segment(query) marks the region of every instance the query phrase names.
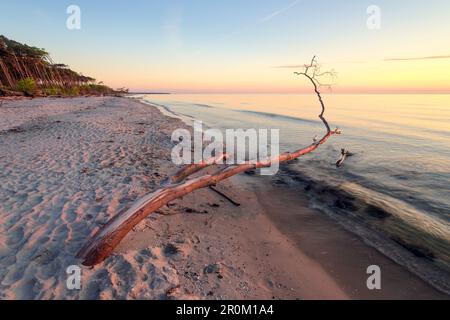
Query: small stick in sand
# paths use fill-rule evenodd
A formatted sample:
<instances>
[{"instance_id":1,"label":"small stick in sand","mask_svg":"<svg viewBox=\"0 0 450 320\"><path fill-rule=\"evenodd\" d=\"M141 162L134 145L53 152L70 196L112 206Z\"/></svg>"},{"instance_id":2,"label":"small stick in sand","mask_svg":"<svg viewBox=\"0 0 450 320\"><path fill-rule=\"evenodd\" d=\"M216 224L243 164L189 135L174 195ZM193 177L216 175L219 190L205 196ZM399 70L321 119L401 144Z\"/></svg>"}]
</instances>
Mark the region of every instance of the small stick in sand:
<instances>
[{"instance_id":1,"label":"small stick in sand","mask_svg":"<svg viewBox=\"0 0 450 320\"><path fill-rule=\"evenodd\" d=\"M210 186L209 189L221 196L227 200L235 206L240 206L241 204L237 202L236 202L228 196L215 188L212 186Z\"/></svg>"}]
</instances>

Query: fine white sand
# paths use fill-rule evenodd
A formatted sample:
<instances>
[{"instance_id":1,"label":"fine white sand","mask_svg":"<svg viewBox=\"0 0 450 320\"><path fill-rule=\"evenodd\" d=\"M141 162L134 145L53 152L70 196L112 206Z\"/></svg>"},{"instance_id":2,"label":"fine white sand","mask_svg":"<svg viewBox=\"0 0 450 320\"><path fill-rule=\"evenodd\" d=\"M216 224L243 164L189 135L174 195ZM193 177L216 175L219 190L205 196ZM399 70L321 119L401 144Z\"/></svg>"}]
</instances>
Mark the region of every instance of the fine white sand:
<instances>
[{"instance_id":1,"label":"fine white sand","mask_svg":"<svg viewBox=\"0 0 450 320\"><path fill-rule=\"evenodd\" d=\"M153 248L127 253L127 255L113 257L97 268L83 270L83 290L79 292L66 290L66 267L80 263L73 257L95 228L101 226L122 207L155 188L170 162L170 134L178 121L164 117L157 110L126 99L96 98L22 100L3 104L0 110L0 219L0 297L9 299L134 298L159 298L178 283L176 271L160 258L160 250Z\"/></svg>"},{"instance_id":2,"label":"fine white sand","mask_svg":"<svg viewBox=\"0 0 450 320\"><path fill-rule=\"evenodd\" d=\"M144 220L123 241L112 256L103 263L93 268L82 267L82 290L68 290L66 286L66 267L81 264L74 256L97 228L104 224L121 209L131 205L133 201L155 189L164 178L176 169L170 160L171 143L170 136L174 129L185 126L181 121L164 116L156 108L125 98L100 97L92 98L23 100L4 103L0 108L0 299L333 299L364 298L438 298L444 297L417 278L340 228L319 212L309 209L306 200L292 190L288 191L254 177L236 178L217 187L243 205L238 208L208 189L198 191L172 203ZM365 285L365 268L372 263L381 264L388 281L382 292L370 292Z\"/></svg>"}]
</instances>

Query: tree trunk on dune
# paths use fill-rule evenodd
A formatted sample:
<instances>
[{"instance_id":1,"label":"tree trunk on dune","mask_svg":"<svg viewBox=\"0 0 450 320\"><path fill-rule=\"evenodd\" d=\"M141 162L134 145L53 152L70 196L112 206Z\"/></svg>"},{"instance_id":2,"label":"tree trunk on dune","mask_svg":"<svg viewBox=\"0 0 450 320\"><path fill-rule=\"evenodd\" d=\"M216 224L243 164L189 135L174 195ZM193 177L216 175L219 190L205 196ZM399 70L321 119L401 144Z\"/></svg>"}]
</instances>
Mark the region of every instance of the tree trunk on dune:
<instances>
[{"instance_id":1,"label":"tree trunk on dune","mask_svg":"<svg viewBox=\"0 0 450 320\"><path fill-rule=\"evenodd\" d=\"M27 78L27 75L25 70L20 62L22 59L18 59L16 55L14 53L13 56L15 61L16 69L19 73L20 75L20 79L24 79Z\"/></svg>"},{"instance_id":2,"label":"tree trunk on dune","mask_svg":"<svg viewBox=\"0 0 450 320\"><path fill-rule=\"evenodd\" d=\"M59 71L57 67L55 67L55 71L57 75L57 84L58 86L62 86L63 85L63 81Z\"/></svg>"},{"instance_id":3,"label":"tree trunk on dune","mask_svg":"<svg viewBox=\"0 0 450 320\"><path fill-rule=\"evenodd\" d=\"M62 85L62 81L63 82L59 71L57 66L56 66L54 62L51 58L52 57L47 57L48 61L49 61L52 68L54 68L56 75L57 79L56 83L57 81L57 86Z\"/></svg>"},{"instance_id":4,"label":"tree trunk on dune","mask_svg":"<svg viewBox=\"0 0 450 320\"><path fill-rule=\"evenodd\" d=\"M40 61L40 65L43 71L43 73L46 78L47 84L45 85L50 86L52 86L54 84L53 81L53 76L51 72L51 71L47 65L41 62Z\"/></svg>"},{"instance_id":5,"label":"tree trunk on dune","mask_svg":"<svg viewBox=\"0 0 450 320\"><path fill-rule=\"evenodd\" d=\"M44 67L40 61L37 61L35 65L36 69L41 80L44 85L48 85L52 83L51 82L46 73L45 67Z\"/></svg>"},{"instance_id":6,"label":"tree trunk on dune","mask_svg":"<svg viewBox=\"0 0 450 320\"><path fill-rule=\"evenodd\" d=\"M23 60L19 61L20 62L23 69L25 71L26 77L34 78L32 74L28 68L27 65L27 59L21 59Z\"/></svg>"},{"instance_id":7,"label":"tree trunk on dune","mask_svg":"<svg viewBox=\"0 0 450 320\"><path fill-rule=\"evenodd\" d=\"M34 75L34 79L41 81L43 84L44 82L44 80L42 75L41 74L36 61L34 61L32 65Z\"/></svg>"},{"instance_id":8,"label":"tree trunk on dune","mask_svg":"<svg viewBox=\"0 0 450 320\"><path fill-rule=\"evenodd\" d=\"M15 84L14 80L9 72L7 65L6 65L2 59L0 59L0 65L2 69L7 81L9 86L12 88L14 88Z\"/></svg>"}]
</instances>

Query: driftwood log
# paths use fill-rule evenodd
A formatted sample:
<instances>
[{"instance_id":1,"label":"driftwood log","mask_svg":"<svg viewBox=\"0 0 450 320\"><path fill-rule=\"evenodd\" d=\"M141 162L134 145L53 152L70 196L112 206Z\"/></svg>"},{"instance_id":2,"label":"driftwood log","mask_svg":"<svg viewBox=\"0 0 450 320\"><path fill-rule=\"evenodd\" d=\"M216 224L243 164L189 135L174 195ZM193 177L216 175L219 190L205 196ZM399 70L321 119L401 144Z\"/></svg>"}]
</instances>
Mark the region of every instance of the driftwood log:
<instances>
[{"instance_id":1,"label":"driftwood log","mask_svg":"<svg viewBox=\"0 0 450 320\"><path fill-rule=\"evenodd\" d=\"M192 175L208 167L214 166L229 155L223 154L199 164L187 165L165 181L161 188L135 202L130 208L120 212L98 231L94 235L77 254L77 258L82 259L85 266L92 266L100 263L106 259L125 236L140 222L152 213L174 200L182 197L199 189L214 186L220 182L231 177L244 172L270 166L274 163L286 163L312 152L327 141L331 136L341 133L339 129L331 130L324 117L325 107L319 88L321 85L317 78L327 73L319 73L320 69L314 57L309 65L305 65L304 72L295 74L304 76L312 82L322 110L319 116L326 128L326 133L320 140L316 139L311 145L293 152L284 153L276 157L272 157L256 163L246 163L238 165L229 165L217 170L216 172L187 180Z\"/></svg>"}]
</instances>

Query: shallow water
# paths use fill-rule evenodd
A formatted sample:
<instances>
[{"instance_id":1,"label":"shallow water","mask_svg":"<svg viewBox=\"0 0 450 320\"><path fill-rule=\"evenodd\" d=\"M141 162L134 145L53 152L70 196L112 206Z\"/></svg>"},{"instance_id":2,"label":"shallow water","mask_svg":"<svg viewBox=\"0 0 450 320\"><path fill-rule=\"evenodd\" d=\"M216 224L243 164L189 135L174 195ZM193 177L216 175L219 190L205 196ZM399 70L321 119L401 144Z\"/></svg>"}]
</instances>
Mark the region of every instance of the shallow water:
<instances>
[{"instance_id":1,"label":"shallow water","mask_svg":"<svg viewBox=\"0 0 450 320\"><path fill-rule=\"evenodd\" d=\"M441 289L450 291L450 95L338 95L326 94L324 98L327 106L326 117L331 127L340 127L344 135L334 137L318 151L282 169L296 182L303 184L308 191L313 205L320 208L386 254ZM233 95L201 94L195 95L149 95L144 97L145 101L155 104L187 120L200 119L210 128L280 128L280 143L281 151L293 150L311 143L313 138L324 133L324 128L317 116L320 111L314 95L239 94ZM339 170L334 165L342 147L354 153Z\"/></svg>"}]
</instances>

